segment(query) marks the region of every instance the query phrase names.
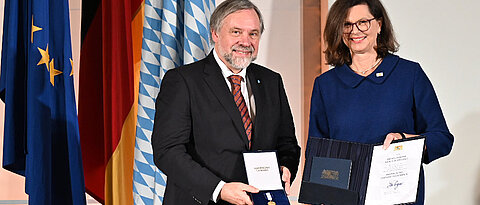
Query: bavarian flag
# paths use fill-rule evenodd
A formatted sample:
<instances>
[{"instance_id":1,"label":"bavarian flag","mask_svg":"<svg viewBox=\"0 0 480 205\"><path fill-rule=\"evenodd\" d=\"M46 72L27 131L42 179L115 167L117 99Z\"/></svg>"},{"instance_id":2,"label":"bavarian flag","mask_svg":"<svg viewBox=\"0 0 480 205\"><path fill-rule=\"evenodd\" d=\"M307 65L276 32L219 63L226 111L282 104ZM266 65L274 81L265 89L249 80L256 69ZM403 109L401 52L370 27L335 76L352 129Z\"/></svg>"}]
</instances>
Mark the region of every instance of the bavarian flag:
<instances>
[{"instance_id":1,"label":"bavarian flag","mask_svg":"<svg viewBox=\"0 0 480 205\"><path fill-rule=\"evenodd\" d=\"M133 164L137 107L141 54L143 11L142 0L103 0L91 1L83 0L82 5L82 29L80 70L79 81L79 121L84 168L86 189L89 194L103 204L133 204Z\"/></svg>"},{"instance_id":2,"label":"bavarian flag","mask_svg":"<svg viewBox=\"0 0 480 205\"><path fill-rule=\"evenodd\" d=\"M75 96L74 92L71 43L68 0L5 0L0 85L0 97L5 103L5 112L3 168L26 177L25 191L29 196L29 204L86 204L85 193Z\"/></svg>"}]
</instances>

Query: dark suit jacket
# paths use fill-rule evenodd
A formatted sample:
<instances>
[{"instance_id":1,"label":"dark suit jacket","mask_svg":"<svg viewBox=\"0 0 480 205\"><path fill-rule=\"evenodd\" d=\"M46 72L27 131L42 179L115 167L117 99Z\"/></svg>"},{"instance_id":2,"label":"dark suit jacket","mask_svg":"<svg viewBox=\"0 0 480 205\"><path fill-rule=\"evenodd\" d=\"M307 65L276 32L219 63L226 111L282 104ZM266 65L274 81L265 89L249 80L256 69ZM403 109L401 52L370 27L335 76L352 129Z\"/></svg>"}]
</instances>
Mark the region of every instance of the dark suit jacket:
<instances>
[{"instance_id":1,"label":"dark suit jacket","mask_svg":"<svg viewBox=\"0 0 480 205\"><path fill-rule=\"evenodd\" d=\"M243 159L242 152L249 151L247 138L240 115L229 89L219 67L214 58L212 51L206 58L194 63L173 69L167 72L162 81L160 92L156 101L156 113L152 137L152 141L155 165L167 175L167 185L163 203L167 205L214 204L210 199L215 188L221 179L226 182L240 182L247 183L247 179ZM300 149L296 139L292 117L280 74L258 65L252 63L247 69L247 74L255 100L256 110L252 139L252 150L277 150L279 165L288 167L292 174L292 181L296 174L299 161ZM218 204L226 204L221 200Z\"/></svg>"}]
</instances>

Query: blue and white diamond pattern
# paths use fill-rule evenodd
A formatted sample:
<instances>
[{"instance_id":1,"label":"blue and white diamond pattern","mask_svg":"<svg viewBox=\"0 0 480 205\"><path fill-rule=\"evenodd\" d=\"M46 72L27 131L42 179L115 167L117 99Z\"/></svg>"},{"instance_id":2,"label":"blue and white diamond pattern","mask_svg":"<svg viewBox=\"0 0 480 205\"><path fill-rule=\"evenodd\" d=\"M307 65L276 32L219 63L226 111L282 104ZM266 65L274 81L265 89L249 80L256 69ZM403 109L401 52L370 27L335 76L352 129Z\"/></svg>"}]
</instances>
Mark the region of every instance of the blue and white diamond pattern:
<instances>
[{"instance_id":1,"label":"blue and white diamond pattern","mask_svg":"<svg viewBox=\"0 0 480 205\"><path fill-rule=\"evenodd\" d=\"M209 38L209 19L215 7L215 0L145 0L145 16L143 32L142 57L140 75L137 126L134 159L134 166L133 187L134 203L139 205L162 204L167 178L154 164L151 142L151 137L155 112L155 100L159 91L162 78L167 70L202 59L207 55L211 48Z\"/></svg>"}]
</instances>

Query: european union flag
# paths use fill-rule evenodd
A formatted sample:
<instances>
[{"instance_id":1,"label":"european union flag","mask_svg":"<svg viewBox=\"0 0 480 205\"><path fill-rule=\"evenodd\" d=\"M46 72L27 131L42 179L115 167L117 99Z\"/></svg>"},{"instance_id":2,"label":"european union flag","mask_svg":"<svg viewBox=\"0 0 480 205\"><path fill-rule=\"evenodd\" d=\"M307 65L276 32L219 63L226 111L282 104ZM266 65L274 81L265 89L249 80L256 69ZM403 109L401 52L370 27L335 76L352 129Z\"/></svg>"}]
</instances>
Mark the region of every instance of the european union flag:
<instances>
[{"instance_id":1,"label":"european union flag","mask_svg":"<svg viewBox=\"0 0 480 205\"><path fill-rule=\"evenodd\" d=\"M3 168L26 177L26 192L29 196L29 204L86 204L84 181L79 139L78 123L73 82L73 64L71 46L68 0L5 0L4 24L0 84L0 97L5 103L5 115Z\"/></svg>"}]
</instances>

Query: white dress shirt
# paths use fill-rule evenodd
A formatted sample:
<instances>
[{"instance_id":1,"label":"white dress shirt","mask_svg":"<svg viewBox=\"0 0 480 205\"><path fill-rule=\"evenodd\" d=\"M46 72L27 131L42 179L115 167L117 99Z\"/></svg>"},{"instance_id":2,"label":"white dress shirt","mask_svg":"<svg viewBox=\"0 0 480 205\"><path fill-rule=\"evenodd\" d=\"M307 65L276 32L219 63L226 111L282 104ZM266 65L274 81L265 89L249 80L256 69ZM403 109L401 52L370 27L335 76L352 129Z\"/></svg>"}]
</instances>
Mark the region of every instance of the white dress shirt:
<instances>
[{"instance_id":1,"label":"white dress shirt","mask_svg":"<svg viewBox=\"0 0 480 205\"><path fill-rule=\"evenodd\" d=\"M252 123L254 122L256 110L255 107L255 102L254 98L248 77L247 75L246 77L246 68L241 70L239 73L233 73L221 60L215 50L213 50L213 54L215 59L217 63L220 67L222 72L222 74L230 91L232 91L231 83L228 77L232 75L240 75L243 79L241 83L241 92L245 100L249 113ZM222 179L218 184L214 191L212 195L212 199L215 203L218 201L219 195L221 190L225 184L225 183Z\"/></svg>"},{"instance_id":2,"label":"white dress shirt","mask_svg":"<svg viewBox=\"0 0 480 205\"><path fill-rule=\"evenodd\" d=\"M238 73L233 73L221 60L215 50L214 50L213 54L215 59L217 63L220 67L225 80L227 85L228 85L230 91L232 91L231 83L228 77L232 75L240 75L243 79L241 83L241 92L246 102L246 105L249 111L250 119L251 117L252 122L254 122L255 115L256 111L255 106L255 102L254 98L248 78L248 76L246 76L246 70L248 69L243 69Z\"/></svg>"}]
</instances>

